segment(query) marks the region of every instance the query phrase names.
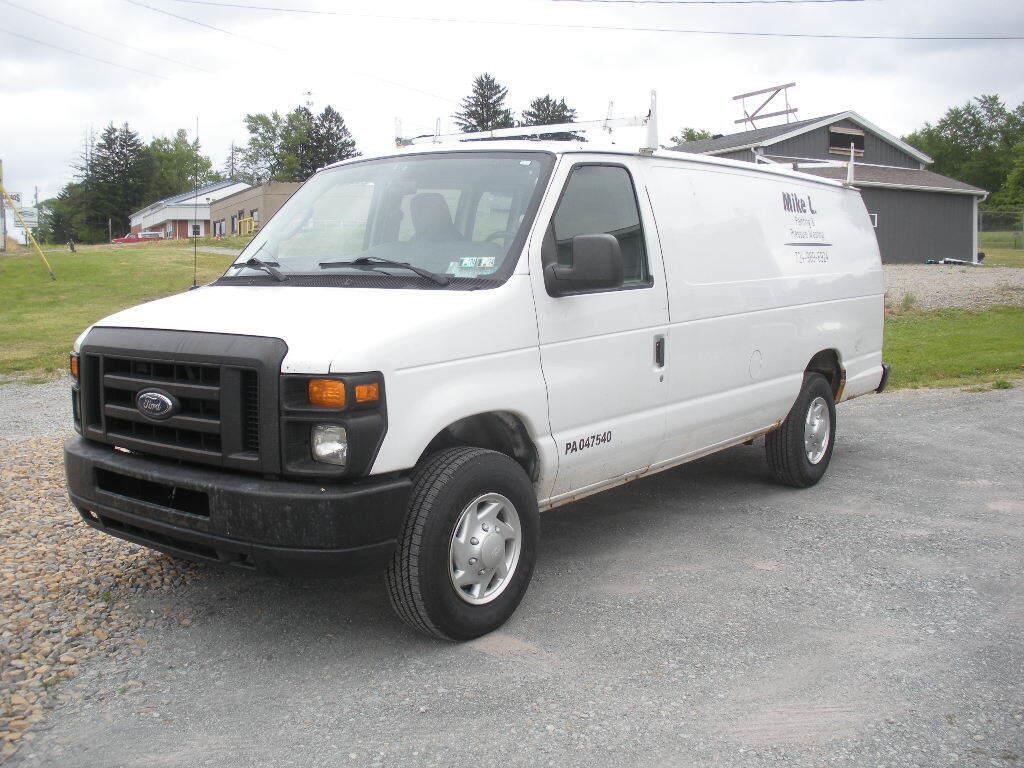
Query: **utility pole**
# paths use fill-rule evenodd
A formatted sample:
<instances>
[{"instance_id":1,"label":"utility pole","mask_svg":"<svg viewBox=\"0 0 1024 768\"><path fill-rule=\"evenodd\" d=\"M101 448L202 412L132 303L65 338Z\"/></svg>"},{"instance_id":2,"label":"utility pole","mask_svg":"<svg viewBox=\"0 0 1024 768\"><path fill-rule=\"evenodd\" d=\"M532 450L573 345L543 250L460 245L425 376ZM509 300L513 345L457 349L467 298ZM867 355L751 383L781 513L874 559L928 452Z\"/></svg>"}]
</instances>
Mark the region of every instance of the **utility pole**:
<instances>
[{"instance_id":1,"label":"utility pole","mask_svg":"<svg viewBox=\"0 0 1024 768\"><path fill-rule=\"evenodd\" d=\"M108 242L112 240L112 218L108 216Z\"/></svg>"},{"instance_id":2,"label":"utility pole","mask_svg":"<svg viewBox=\"0 0 1024 768\"><path fill-rule=\"evenodd\" d=\"M6 214L6 203L2 195L0 195L0 253L5 253L7 249ZM0 189L3 189L3 169L2 160L0 160Z\"/></svg>"}]
</instances>

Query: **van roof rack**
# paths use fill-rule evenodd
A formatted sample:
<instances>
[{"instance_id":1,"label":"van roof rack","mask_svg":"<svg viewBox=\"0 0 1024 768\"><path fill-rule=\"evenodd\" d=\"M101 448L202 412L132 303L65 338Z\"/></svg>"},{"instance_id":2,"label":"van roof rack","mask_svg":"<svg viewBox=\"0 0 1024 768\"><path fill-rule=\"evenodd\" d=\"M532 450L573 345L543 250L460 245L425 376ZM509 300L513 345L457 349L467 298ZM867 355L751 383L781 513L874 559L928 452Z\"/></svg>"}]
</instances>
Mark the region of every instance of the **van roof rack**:
<instances>
[{"instance_id":1,"label":"van roof rack","mask_svg":"<svg viewBox=\"0 0 1024 768\"><path fill-rule=\"evenodd\" d=\"M401 123L396 119L396 136L395 141L397 148L426 144L438 144L448 142L467 142L506 138L526 138L535 139L541 136L557 134L573 134L599 130L611 135L615 128L647 126L646 144L638 150L643 154L651 154L659 147L658 142L656 91L652 90L650 94L650 107L647 114L637 116L613 118L612 113L613 102L609 104L608 116L602 120L597 120L544 125L515 127L473 132L440 134L440 119L437 120L434 134L411 137L403 137L401 133Z\"/></svg>"}]
</instances>

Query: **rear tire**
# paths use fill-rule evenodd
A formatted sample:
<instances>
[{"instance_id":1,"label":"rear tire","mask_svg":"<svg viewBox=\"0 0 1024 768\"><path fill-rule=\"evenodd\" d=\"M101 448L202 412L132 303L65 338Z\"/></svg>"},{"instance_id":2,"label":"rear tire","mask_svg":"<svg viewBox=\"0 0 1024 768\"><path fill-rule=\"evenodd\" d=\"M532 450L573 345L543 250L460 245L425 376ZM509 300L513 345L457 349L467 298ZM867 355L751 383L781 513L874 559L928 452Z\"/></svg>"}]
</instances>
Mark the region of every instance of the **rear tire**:
<instances>
[{"instance_id":1,"label":"rear tire","mask_svg":"<svg viewBox=\"0 0 1024 768\"><path fill-rule=\"evenodd\" d=\"M428 456L414 472L409 507L386 578L390 600L397 615L414 629L442 639L461 641L472 639L497 629L512 615L524 595L532 576L539 534L539 515L534 487L521 466L504 454L478 448L450 448Z\"/></svg>"},{"instance_id":2,"label":"rear tire","mask_svg":"<svg viewBox=\"0 0 1024 768\"><path fill-rule=\"evenodd\" d=\"M790 412L779 428L767 434L765 445L768 464L774 478L781 483L800 488L812 486L820 480L829 465L835 441L836 419L834 398L831 387L826 379L819 373L806 373L800 393Z\"/></svg>"}]
</instances>

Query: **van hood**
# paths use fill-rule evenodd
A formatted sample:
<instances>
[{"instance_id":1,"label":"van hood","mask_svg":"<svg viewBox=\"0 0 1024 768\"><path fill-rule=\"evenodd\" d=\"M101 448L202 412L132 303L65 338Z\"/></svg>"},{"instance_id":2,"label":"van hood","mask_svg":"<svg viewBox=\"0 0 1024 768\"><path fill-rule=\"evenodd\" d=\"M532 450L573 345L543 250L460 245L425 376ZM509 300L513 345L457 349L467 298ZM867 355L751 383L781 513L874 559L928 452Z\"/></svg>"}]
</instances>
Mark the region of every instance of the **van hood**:
<instances>
[{"instance_id":1,"label":"van hood","mask_svg":"<svg viewBox=\"0 0 1024 768\"><path fill-rule=\"evenodd\" d=\"M290 373L349 372L403 368L521 347L526 343L537 343L530 296L528 278L515 276L499 288L474 291L265 286L208 286L123 310L98 322L96 326L175 330L281 338L289 348L281 369ZM487 316L510 320L519 332L497 328L490 334L485 326ZM507 310L497 306L512 303Z\"/></svg>"}]
</instances>

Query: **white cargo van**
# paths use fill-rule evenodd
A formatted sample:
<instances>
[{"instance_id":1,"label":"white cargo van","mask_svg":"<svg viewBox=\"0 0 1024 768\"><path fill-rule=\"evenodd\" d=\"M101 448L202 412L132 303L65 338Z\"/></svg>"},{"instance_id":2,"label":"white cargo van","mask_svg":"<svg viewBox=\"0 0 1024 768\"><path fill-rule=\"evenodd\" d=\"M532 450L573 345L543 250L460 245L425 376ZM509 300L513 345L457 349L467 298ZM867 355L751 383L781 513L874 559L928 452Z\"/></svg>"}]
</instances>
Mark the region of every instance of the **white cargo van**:
<instances>
[{"instance_id":1,"label":"white cargo van","mask_svg":"<svg viewBox=\"0 0 1024 768\"><path fill-rule=\"evenodd\" d=\"M87 523L107 533L187 559L277 571L360 559L384 564L393 606L408 624L442 638L469 639L499 627L515 610L532 578L542 511L764 435L770 471L784 484L810 487L823 476L835 446L836 402L883 388L889 370L882 364L883 276L873 228L857 190L789 170L662 151L640 153L573 142L497 141L414 147L385 156L363 157L320 171L291 198L215 284L116 313L81 334L72 357L75 424L81 436L68 441L64 453L71 499Z\"/></svg>"}]
</instances>

